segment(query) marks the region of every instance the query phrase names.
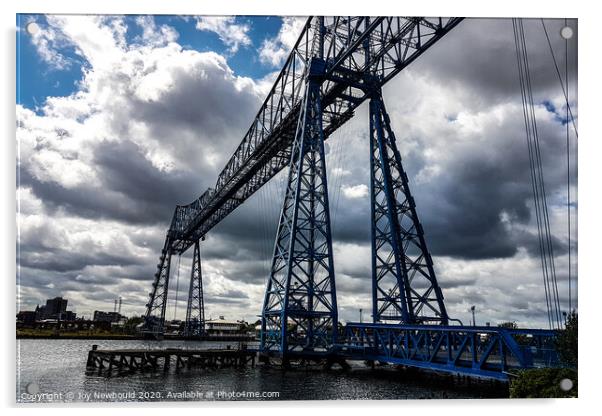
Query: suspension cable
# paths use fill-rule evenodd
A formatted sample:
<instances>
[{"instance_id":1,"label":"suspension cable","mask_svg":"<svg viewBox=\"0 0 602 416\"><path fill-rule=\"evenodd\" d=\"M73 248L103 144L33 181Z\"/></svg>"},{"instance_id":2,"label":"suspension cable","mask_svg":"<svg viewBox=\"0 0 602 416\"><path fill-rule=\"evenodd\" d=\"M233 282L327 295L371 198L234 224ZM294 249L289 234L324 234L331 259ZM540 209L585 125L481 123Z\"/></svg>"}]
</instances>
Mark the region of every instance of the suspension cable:
<instances>
[{"instance_id":1,"label":"suspension cable","mask_svg":"<svg viewBox=\"0 0 602 416\"><path fill-rule=\"evenodd\" d=\"M571 271L572 273L571 254L571 215L570 182L570 150L568 116L569 116L569 95L568 72L568 37L565 37L565 74L566 106L566 147L567 169L567 214L568 248L568 300L569 308L568 313L572 313ZM566 17L564 21L564 27L569 27Z\"/></svg>"},{"instance_id":2,"label":"suspension cable","mask_svg":"<svg viewBox=\"0 0 602 416\"><path fill-rule=\"evenodd\" d=\"M540 150L539 141L539 136L537 128L531 82L528 56L524 31L521 19L521 38L525 59L526 67L527 83L529 95L529 102L533 123L534 141L537 159L537 169L541 190L541 197L543 205L544 240L547 247L550 267L550 275L551 279L550 284L552 296L553 308L554 317L558 325L561 321L560 312L560 307L555 267L554 259L553 246L551 236L551 230L549 218L549 212L547 202L543 172L543 167Z\"/></svg>"},{"instance_id":3,"label":"suspension cable","mask_svg":"<svg viewBox=\"0 0 602 416\"><path fill-rule=\"evenodd\" d=\"M178 256L177 274L176 281L175 301L174 304L174 315L173 320L175 320L176 319L177 309L178 298L179 288L180 268L181 260L181 252Z\"/></svg>"},{"instance_id":4,"label":"suspension cable","mask_svg":"<svg viewBox=\"0 0 602 416\"><path fill-rule=\"evenodd\" d=\"M543 168L535 110L527 49L522 19L512 19L517 58L523 112L528 149L530 171L539 244L544 284L546 303L550 328L561 328L560 308L554 259L554 255L546 193L544 181Z\"/></svg>"},{"instance_id":5,"label":"suspension cable","mask_svg":"<svg viewBox=\"0 0 602 416\"><path fill-rule=\"evenodd\" d=\"M566 81L565 79L566 89L562 79L562 78L551 43L543 18L540 18L546 38L553 61L555 68L559 81L565 100L567 108L567 113L570 114L570 118L576 137L578 137L578 133L568 96L568 78ZM568 42L568 39L565 39L565 49ZM565 27L566 25L566 18L565 20ZM568 122L568 116L567 118L567 124ZM565 66L567 65L565 61Z\"/></svg>"}]
</instances>

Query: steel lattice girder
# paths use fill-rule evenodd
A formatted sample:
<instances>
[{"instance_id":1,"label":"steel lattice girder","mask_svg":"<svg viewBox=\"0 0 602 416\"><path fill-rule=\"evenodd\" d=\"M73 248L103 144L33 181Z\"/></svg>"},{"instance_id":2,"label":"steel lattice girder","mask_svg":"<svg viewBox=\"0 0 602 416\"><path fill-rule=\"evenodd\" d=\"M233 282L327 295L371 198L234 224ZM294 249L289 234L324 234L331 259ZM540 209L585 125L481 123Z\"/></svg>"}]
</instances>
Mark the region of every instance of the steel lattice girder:
<instances>
[{"instance_id":1,"label":"steel lattice girder","mask_svg":"<svg viewBox=\"0 0 602 416\"><path fill-rule=\"evenodd\" d=\"M406 324L427 323L441 323L447 326L448 318L441 290L436 279L431 257L426 244L423 230L417 215L415 203L410 191L408 180L384 104L380 89L376 89L370 102L371 225L372 229L372 276L373 318L375 322L391 320Z\"/></svg>"},{"instance_id":2,"label":"steel lattice girder","mask_svg":"<svg viewBox=\"0 0 602 416\"><path fill-rule=\"evenodd\" d=\"M300 115L292 155L284 203L279 223L270 275L266 291L262 315L261 350L275 352L283 354L308 350L315 352L326 352L336 343L338 322L327 184L322 123L322 114L319 76L309 75L303 109ZM323 61L316 59L312 64L312 70L318 74L323 72Z\"/></svg>"},{"instance_id":3,"label":"steel lattice girder","mask_svg":"<svg viewBox=\"0 0 602 416\"><path fill-rule=\"evenodd\" d=\"M200 244L198 240L194 245L193 259L188 297L184 334L187 336L199 336L204 333L205 329L204 300L200 251Z\"/></svg>"},{"instance_id":4,"label":"steel lattice girder","mask_svg":"<svg viewBox=\"0 0 602 416\"><path fill-rule=\"evenodd\" d=\"M171 243L173 251L183 252L224 218L288 164L297 121L299 116L309 64L313 57L325 60L325 82L321 85L322 101L322 121L325 139L354 115L355 108L368 98L373 85L366 85L367 75L375 76L380 87L385 84L459 23L462 18L385 17L310 17L267 97L239 146L219 176L216 185L190 204L176 207L170 229Z\"/></svg>"},{"instance_id":5,"label":"steel lattice girder","mask_svg":"<svg viewBox=\"0 0 602 416\"><path fill-rule=\"evenodd\" d=\"M155 277L146 315L147 325L162 331L169 273L169 267L162 269L166 254L182 253L197 241L290 163L292 146L304 96L304 90L311 60L316 57L322 59L325 64L323 81L321 85L322 125L324 140L354 115L354 110L369 97L376 81L381 87L458 24L463 18L385 17L310 17L268 95L239 146L218 177L215 187L209 189L193 202L175 209L160 260L159 272ZM159 326L155 323L157 309L161 309Z\"/></svg>"},{"instance_id":6,"label":"steel lattice girder","mask_svg":"<svg viewBox=\"0 0 602 416\"><path fill-rule=\"evenodd\" d=\"M158 265L151 291L149 294L149 301L146 305L147 308L145 316L144 332L159 334L163 333L169 283L171 260L170 240L167 236Z\"/></svg>"},{"instance_id":7,"label":"steel lattice girder","mask_svg":"<svg viewBox=\"0 0 602 416\"><path fill-rule=\"evenodd\" d=\"M337 353L346 358L379 361L433 370L507 380L509 370L539 367L549 367L559 365L555 344L556 331L547 330L515 329L492 327L445 326L437 325L404 325L348 323L343 330L343 336L337 347Z\"/></svg>"}]
</instances>

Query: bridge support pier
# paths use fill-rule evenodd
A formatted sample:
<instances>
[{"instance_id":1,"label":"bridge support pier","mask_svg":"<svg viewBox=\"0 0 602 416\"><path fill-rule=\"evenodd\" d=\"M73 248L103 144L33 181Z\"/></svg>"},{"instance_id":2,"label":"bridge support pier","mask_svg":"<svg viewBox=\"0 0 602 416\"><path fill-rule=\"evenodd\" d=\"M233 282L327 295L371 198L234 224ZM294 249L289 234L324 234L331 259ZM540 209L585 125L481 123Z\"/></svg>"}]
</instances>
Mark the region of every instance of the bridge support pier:
<instances>
[{"instance_id":1,"label":"bridge support pier","mask_svg":"<svg viewBox=\"0 0 602 416\"><path fill-rule=\"evenodd\" d=\"M372 258L372 283L373 315L374 323L387 320L409 324L448 324L448 317L443 300L443 296L435 275L432 260L425 241L423 229L418 219L415 202L411 194L407 177L385 107L380 86L372 92L370 103L370 128L371 206Z\"/></svg>"},{"instance_id":2,"label":"bridge support pier","mask_svg":"<svg viewBox=\"0 0 602 416\"><path fill-rule=\"evenodd\" d=\"M188 297L187 310L185 324L184 335L188 337L200 337L205 331L204 299L201 264L200 251L200 244L198 240L194 245L193 259Z\"/></svg>"},{"instance_id":3,"label":"bridge support pier","mask_svg":"<svg viewBox=\"0 0 602 416\"><path fill-rule=\"evenodd\" d=\"M150 299L146 305L147 309L145 317L143 332L148 335L155 338L162 338L164 331L164 325L166 308L169 285L171 259L172 253L170 247L170 239L169 235L166 239L163 250L162 250L151 292L149 294Z\"/></svg>"},{"instance_id":4,"label":"bridge support pier","mask_svg":"<svg viewBox=\"0 0 602 416\"><path fill-rule=\"evenodd\" d=\"M325 159L321 87L325 61L319 59L312 59L304 99L299 117L293 146L284 204L281 212L268 285L266 291L262 313L261 351L276 352L285 359L289 352L308 352L312 354L325 354L336 342L338 321L327 183Z\"/></svg>"},{"instance_id":5,"label":"bridge support pier","mask_svg":"<svg viewBox=\"0 0 602 416\"><path fill-rule=\"evenodd\" d=\"M170 237L167 236L157 268L152 290L149 294L149 301L146 305L147 309L144 323L143 332L150 337L157 339L162 339L165 327L165 316L168 296L172 253L170 248L171 242ZM194 244L193 260L189 290L184 335L191 337L198 337L204 333L204 326L205 322L204 313L204 305L201 264L200 255L200 244L198 239Z\"/></svg>"}]
</instances>

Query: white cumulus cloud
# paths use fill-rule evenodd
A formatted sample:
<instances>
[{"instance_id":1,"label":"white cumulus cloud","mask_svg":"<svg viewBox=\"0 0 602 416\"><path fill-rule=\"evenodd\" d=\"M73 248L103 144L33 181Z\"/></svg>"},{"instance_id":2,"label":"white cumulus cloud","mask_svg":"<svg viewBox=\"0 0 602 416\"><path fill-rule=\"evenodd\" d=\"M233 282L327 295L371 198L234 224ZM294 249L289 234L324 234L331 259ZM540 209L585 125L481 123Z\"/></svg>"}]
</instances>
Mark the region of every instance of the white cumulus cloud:
<instances>
[{"instance_id":1,"label":"white cumulus cloud","mask_svg":"<svg viewBox=\"0 0 602 416\"><path fill-rule=\"evenodd\" d=\"M277 35L273 38L264 40L259 51L259 55L261 62L276 67L282 65L292 49L298 38L307 19L306 18L292 17L282 17L282 25Z\"/></svg>"},{"instance_id":2,"label":"white cumulus cloud","mask_svg":"<svg viewBox=\"0 0 602 416\"><path fill-rule=\"evenodd\" d=\"M206 17L200 16L196 18L196 29L203 31L208 31L216 33L222 41L228 46L231 53L237 52L240 46L247 46L252 43L248 33L251 27L247 24L239 24L235 22L235 17L231 16L212 16Z\"/></svg>"},{"instance_id":3,"label":"white cumulus cloud","mask_svg":"<svg viewBox=\"0 0 602 416\"><path fill-rule=\"evenodd\" d=\"M360 184L351 186L345 185L341 188L344 196L349 199L358 199L363 198L368 196L369 190L368 186L364 184Z\"/></svg>"}]
</instances>

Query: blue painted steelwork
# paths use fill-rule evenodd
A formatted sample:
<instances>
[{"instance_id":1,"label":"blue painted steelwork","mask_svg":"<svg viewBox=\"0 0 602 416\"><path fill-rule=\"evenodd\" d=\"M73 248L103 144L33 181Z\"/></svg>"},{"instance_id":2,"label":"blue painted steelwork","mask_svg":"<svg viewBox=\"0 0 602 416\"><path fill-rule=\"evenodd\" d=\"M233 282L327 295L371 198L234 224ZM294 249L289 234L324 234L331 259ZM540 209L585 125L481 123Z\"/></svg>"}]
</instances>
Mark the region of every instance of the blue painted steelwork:
<instances>
[{"instance_id":1,"label":"blue painted steelwork","mask_svg":"<svg viewBox=\"0 0 602 416\"><path fill-rule=\"evenodd\" d=\"M280 218L270 275L266 292L262 314L261 349L265 352L279 352L284 358L290 353L303 351L322 352L327 353L337 341L337 309L328 195L322 122L322 98L320 90L324 72L324 61L316 58L312 61L307 84L303 108L298 123L296 136L293 146L285 198Z\"/></svg>"},{"instance_id":2,"label":"blue painted steelwork","mask_svg":"<svg viewBox=\"0 0 602 416\"><path fill-rule=\"evenodd\" d=\"M432 323L448 324L448 318L441 290L438 284L433 267L433 263L425 241L423 229L418 219L415 203L410 191L408 180L384 104L379 86L373 92L370 102L370 133L371 201L372 259L372 286L373 318L374 322L389 320L407 324Z\"/></svg>"},{"instance_id":3,"label":"blue painted steelwork","mask_svg":"<svg viewBox=\"0 0 602 416\"><path fill-rule=\"evenodd\" d=\"M162 335L169 282L169 259L173 253L183 253L291 162L298 124L303 112L311 105L314 121L312 126L320 126L321 143L352 117L356 108L373 95L375 89L383 86L457 25L462 18L390 17L333 16L309 18L273 86L240 144L218 177L215 185L190 204L176 207L167 235L146 312L146 331ZM322 62L320 81L316 80L310 63ZM336 318L336 301L326 307L329 319ZM326 297L315 295L310 288L308 298L326 305ZM334 291L333 267L329 267L328 280L333 282L332 287L322 292ZM309 227L316 233L323 227L312 222ZM309 305L307 310L317 314L319 309ZM308 324L307 330L314 331L317 323ZM313 256L309 243L306 255ZM309 92L320 99L308 99ZM326 256L330 263L331 248ZM332 324L333 334L336 323L335 319ZM329 216L327 205L324 215ZM327 327L319 323L320 330ZM313 283L319 286L321 280ZM418 302L427 305L432 302ZM329 231L328 240L331 246Z\"/></svg>"},{"instance_id":4,"label":"blue painted steelwork","mask_svg":"<svg viewBox=\"0 0 602 416\"><path fill-rule=\"evenodd\" d=\"M189 290L186 316L185 323L184 335L190 337L197 337L202 335L205 331L204 298L200 250L200 243L197 241L194 245L193 260Z\"/></svg>"},{"instance_id":5,"label":"blue painted steelwork","mask_svg":"<svg viewBox=\"0 0 602 416\"><path fill-rule=\"evenodd\" d=\"M171 260L172 252L170 248L170 237L167 236L165 242L160 258L152 287L152 291L149 294L150 299L146 306L147 310L143 332L155 336L159 337L163 335L169 283Z\"/></svg>"},{"instance_id":6,"label":"blue painted steelwork","mask_svg":"<svg viewBox=\"0 0 602 416\"><path fill-rule=\"evenodd\" d=\"M270 276L262 310L261 352L285 358L340 360L345 358L380 361L414 367L505 380L513 369L557 365L553 331L478 327L448 326L448 317L403 166L382 98L381 88L459 23L460 18L384 17L310 17L268 95L239 146L217 179L216 185L190 204L176 207L157 269L147 309L145 331L156 336L163 333L171 257L173 253L181 254L194 244L195 249L187 315L187 332L197 333L193 311L202 309L201 263L198 242L215 226L286 166L290 167L286 194L279 224ZM370 98L370 125L373 264L373 313L375 324L349 323L339 333L324 149L324 140L353 116L356 108Z\"/></svg>"},{"instance_id":7,"label":"blue painted steelwork","mask_svg":"<svg viewBox=\"0 0 602 416\"><path fill-rule=\"evenodd\" d=\"M553 367L559 364L554 345L556 331L532 329L510 329L498 327L480 327L429 325L407 325L348 323L342 330L341 342L337 346L337 355L343 358L357 360L373 360L431 370L502 380L506 380L513 370L540 367Z\"/></svg>"}]
</instances>

